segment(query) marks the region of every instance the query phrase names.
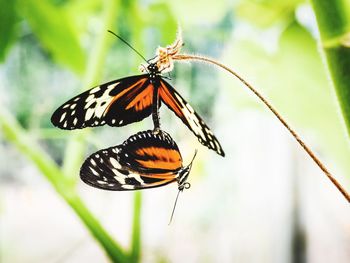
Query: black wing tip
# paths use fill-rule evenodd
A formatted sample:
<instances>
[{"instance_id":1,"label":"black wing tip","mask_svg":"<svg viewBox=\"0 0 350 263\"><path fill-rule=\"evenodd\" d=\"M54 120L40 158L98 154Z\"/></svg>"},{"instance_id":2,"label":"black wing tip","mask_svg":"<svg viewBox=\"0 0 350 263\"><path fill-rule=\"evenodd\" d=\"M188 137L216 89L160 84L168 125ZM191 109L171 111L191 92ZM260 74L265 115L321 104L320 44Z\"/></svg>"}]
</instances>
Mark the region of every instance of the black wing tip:
<instances>
[{"instance_id":1,"label":"black wing tip","mask_svg":"<svg viewBox=\"0 0 350 263\"><path fill-rule=\"evenodd\" d=\"M204 142L206 141L199 140L199 141L201 144L209 149L214 151L219 155L223 157L225 157L225 153L222 148L218 141L216 139L216 141L218 144L219 148L214 147L209 143ZM199 137L198 139L200 139Z\"/></svg>"},{"instance_id":2,"label":"black wing tip","mask_svg":"<svg viewBox=\"0 0 350 263\"><path fill-rule=\"evenodd\" d=\"M217 154L223 157L225 157L225 153L221 147L218 151L218 149L213 149Z\"/></svg>"},{"instance_id":3,"label":"black wing tip","mask_svg":"<svg viewBox=\"0 0 350 263\"><path fill-rule=\"evenodd\" d=\"M98 185L92 182L94 182L95 181L90 179L93 178L94 175L89 171L88 160L91 158L87 158L84 162L80 169L80 178L82 182L91 187L98 189L112 191L117 191L120 189L107 187L103 187L103 185Z\"/></svg>"},{"instance_id":4,"label":"black wing tip","mask_svg":"<svg viewBox=\"0 0 350 263\"><path fill-rule=\"evenodd\" d=\"M50 118L52 125L53 123L53 126L63 130L70 130L74 129L72 127L67 125L65 128L62 123L58 120L60 120L61 112L58 110L61 108L58 109L52 114L51 119Z\"/></svg>"},{"instance_id":5,"label":"black wing tip","mask_svg":"<svg viewBox=\"0 0 350 263\"><path fill-rule=\"evenodd\" d=\"M205 146L214 151L219 155L223 157L225 157L225 153L222 148L216 149L218 148L213 148L208 145L206 145L202 144Z\"/></svg>"},{"instance_id":6,"label":"black wing tip","mask_svg":"<svg viewBox=\"0 0 350 263\"><path fill-rule=\"evenodd\" d=\"M57 109L52 115L50 119L52 124L53 124L53 126L60 128L58 118L57 114L58 116Z\"/></svg>"}]
</instances>

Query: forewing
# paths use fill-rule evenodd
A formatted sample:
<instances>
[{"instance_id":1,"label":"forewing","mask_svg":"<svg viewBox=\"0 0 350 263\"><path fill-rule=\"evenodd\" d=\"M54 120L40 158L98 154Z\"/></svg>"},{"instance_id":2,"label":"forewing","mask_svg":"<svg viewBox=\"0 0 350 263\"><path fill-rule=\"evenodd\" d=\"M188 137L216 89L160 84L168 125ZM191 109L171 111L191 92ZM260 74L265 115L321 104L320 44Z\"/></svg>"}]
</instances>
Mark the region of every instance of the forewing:
<instances>
[{"instance_id":1,"label":"forewing","mask_svg":"<svg viewBox=\"0 0 350 263\"><path fill-rule=\"evenodd\" d=\"M219 142L210 129L201 118L193 109L180 95L171 85L162 79L160 83L159 94L161 101L167 105L182 121L198 138L199 142L210 149L215 150L220 156L225 156L224 152Z\"/></svg>"},{"instance_id":2,"label":"forewing","mask_svg":"<svg viewBox=\"0 0 350 263\"><path fill-rule=\"evenodd\" d=\"M148 74L129 77L109 82L93 88L75 97L64 104L55 111L51 118L52 123L56 126L62 129L79 129L89 127L100 126L106 124L113 126L122 126L139 121L150 115L152 111L153 96L154 86L149 81Z\"/></svg>"}]
</instances>

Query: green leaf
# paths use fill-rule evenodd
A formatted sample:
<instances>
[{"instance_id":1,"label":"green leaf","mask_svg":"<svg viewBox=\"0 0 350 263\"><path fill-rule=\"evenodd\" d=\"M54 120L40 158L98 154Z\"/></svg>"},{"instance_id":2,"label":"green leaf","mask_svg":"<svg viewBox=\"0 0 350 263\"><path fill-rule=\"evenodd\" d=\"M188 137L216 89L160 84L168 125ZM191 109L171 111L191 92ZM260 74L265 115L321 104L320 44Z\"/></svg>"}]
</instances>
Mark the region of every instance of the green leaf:
<instances>
[{"instance_id":1,"label":"green leaf","mask_svg":"<svg viewBox=\"0 0 350 263\"><path fill-rule=\"evenodd\" d=\"M15 10L15 7L16 1L12 1L0 0L0 7L1 5L0 12L1 21L0 26L0 34L1 38L0 45L0 62L3 62L13 42L15 34L15 25L17 18Z\"/></svg>"},{"instance_id":2,"label":"green leaf","mask_svg":"<svg viewBox=\"0 0 350 263\"><path fill-rule=\"evenodd\" d=\"M350 6L345 1L339 0L330 1L324 0L315 0L311 1L315 14L321 38L321 46L324 52L328 68L337 96L345 123L347 127L348 134L350 134L350 76L349 72L350 64L350 49L344 41L350 33L350 17L348 17L349 13L345 9Z\"/></svg>"},{"instance_id":3,"label":"green leaf","mask_svg":"<svg viewBox=\"0 0 350 263\"><path fill-rule=\"evenodd\" d=\"M85 66L85 55L81 47L77 36L67 14L66 13L63 8L53 6L50 2L42 0L43 1L35 0L21 0L20 11L29 24L32 30L43 46L53 57L57 62L68 67L77 73L83 73Z\"/></svg>"}]
</instances>

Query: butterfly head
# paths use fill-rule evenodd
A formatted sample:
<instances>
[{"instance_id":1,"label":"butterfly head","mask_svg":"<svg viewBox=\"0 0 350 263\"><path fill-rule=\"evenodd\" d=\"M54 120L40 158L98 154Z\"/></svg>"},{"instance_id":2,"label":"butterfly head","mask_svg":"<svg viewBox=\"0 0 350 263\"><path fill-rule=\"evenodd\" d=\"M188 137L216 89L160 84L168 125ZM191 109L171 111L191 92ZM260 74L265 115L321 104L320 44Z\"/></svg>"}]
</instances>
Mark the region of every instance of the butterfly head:
<instances>
[{"instance_id":1,"label":"butterfly head","mask_svg":"<svg viewBox=\"0 0 350 263\"><path fill-rule=\"evenodd\" d=\"M148 70L150 74L155 73L153 74L158 74L160 73L158 67L156 63L150 63L147 67Z\"/></svg>"},{"instance_id":2,"label":"butterfly head","mask_svg":"<svg viewBox=\"0 0 350 263\"><path fill-rule=\"evenodd\" d=\"M147 69L151 83L154 83L159 77L160 72L156 63L150 63L147 67Z\"/></svg>"}]
</instances>

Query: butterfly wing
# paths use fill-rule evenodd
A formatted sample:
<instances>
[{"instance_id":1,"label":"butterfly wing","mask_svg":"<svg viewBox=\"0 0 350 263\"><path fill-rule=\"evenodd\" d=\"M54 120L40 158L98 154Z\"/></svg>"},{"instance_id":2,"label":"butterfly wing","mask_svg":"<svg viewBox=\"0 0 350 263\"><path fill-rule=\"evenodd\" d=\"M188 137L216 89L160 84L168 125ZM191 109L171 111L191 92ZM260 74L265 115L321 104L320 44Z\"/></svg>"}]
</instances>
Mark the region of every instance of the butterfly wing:
<instances>
[{"instance_id":1,"label":"butterfly wing","mask_svg":"<svg viewBox=\"0 0 350 263\"><path fill-rule=\"evenodd\" d=\"M193 109L180 95L171 85L162 79L160 83L159 92L159 96L162 102L166 104L182 121L198 138L199 142L210 149L215 150L220 156L226 156L219 142L210 129L201 118Z\"/></svg>"},{"instance_id":2,"label":"butterfly wing","mask_svg":"<svg viewBox=\"0 0 350 263\"><path fill-rule=\"evenodd\" d=\"M64 104L55 111L51 118L52 123L56 126L62 129L79 129L89 127L100 126L106 124L113 126L122 126L139 121L150 115L152 111L153 97L154 86L150 83L148 74L133 76L109 82L93 88L75 97Z\"/></svg>"},{"instance_id":3,"label":"butterfly wing","mask_svg":"<svg viewBox=\"0 0 350 263\"><path fill-rule=\"evenodd\" d=\"M151 131L145 131L132 136L121 145L98 151L87 158L80 170L80 176L83 181L91 186L102 189L119 191L128 190L134 190L158 187L174 182L176 182L178 174L182 171L182 160L176 144L169 140L166 135L155 134Z\"/></svg>"},{"instance_id":4,"label":"butterfly wing","mask_svg":"<svg viewBox=\"0 0 350 263\"><path fill-rule=\"evenodd\" d=\"M123 144L123 150L120 155L120 162L126 166L128 166L137 171L146 174L169 173L174 173L178 171L182 168L182 158L178 147L169 134L163 131L154 132L154 131L149 130L140 132L128 138Z\"/></svg>"}]
</instances>

